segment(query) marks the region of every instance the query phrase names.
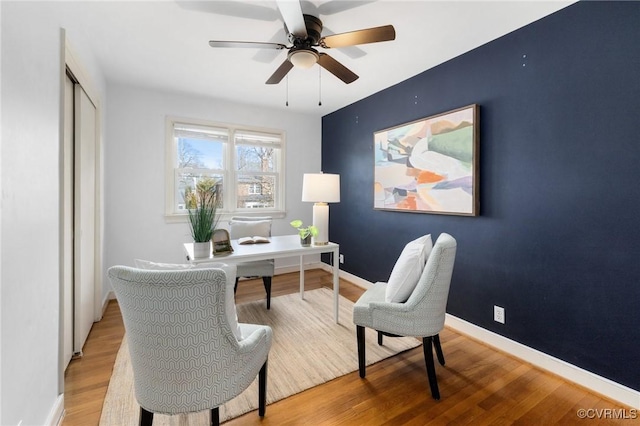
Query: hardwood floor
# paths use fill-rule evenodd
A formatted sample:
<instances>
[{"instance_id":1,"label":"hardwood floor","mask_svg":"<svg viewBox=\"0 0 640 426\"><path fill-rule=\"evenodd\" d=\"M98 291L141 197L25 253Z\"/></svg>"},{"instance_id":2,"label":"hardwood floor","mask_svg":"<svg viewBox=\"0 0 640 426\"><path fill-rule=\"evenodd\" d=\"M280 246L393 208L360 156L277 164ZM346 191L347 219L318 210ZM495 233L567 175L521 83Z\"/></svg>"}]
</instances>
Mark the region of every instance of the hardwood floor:
<instances>
[{"instance_id":1,"label":"hardwood floor","mask_svg":"<svg viewBox=\"0 0 640 426\"><path fill-rule=\"evenodd\" d=\"M446 363L445 367L435 364L442 399L436 402L431 398L421 346L368 367L366 379L360 379L357 371L267 406L266 416L261 420L255 411L225 423L229 425L378 425L440 425L444 424L505 425L589 424L628 425L638 421L628 419L635 411L592 393L445 327L440 336ZM84 358L72 360L65 374L65 415L62 426L97 425L114 363L124 332L118 304L111 300L102 321L94 324L84 349ZM265 295L261 280L240 281L236 298L238 303L262 299ZM272 297L297 292L299 287L298 273L274 276ZM312 270L305 273L305 290L331 286L331 275L321 270ZM346 281L340 280L340 293L354 302L364 290ZM592 418L580 419L577 412L581 409L590 410Z\"/></svg>"}]
</instances>

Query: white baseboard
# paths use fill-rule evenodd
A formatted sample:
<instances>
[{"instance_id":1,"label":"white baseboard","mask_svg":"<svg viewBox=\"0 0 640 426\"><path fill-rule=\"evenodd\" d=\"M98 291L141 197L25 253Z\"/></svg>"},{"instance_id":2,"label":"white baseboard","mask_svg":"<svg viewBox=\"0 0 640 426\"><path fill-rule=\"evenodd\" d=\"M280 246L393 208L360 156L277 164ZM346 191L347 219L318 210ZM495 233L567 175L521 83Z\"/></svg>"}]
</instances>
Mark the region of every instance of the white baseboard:
<instances>
[{"instance_id":1,"label":"white baseboard","mask_svg":"<svg viewBox=\"0 0 640 426\"><path fill-rule=\"evenodd\" d=\"M107 308L109 301L112 300L117 299L113 290L112 290L108 292L107 293L102 302L102 316L104 316L104 314Z\"/></svg>"},{"instance_id":2,"label":"white baseboard","mask_svg":"<svg viewBox=\"0 0 640 426\"><path fill-rule=\"evenodd\" d=\"M446 314L445 325L456 331L522 360L574 383L606 397L636 409L640 408L640 392L600 376L561 360L473 324L449 314Z\"/></svg>"},{"instance_id":3,"label":"white baseboard","mask_svg":"<svg viewBox=\"0 0 640 426\"><path fill-rule=\"evenodd\" d=\"M456 331L522 360L596 393L636 409L640 409L640 392L593 373L507 338L449 314L446 314L445 325ZM366 290L374 284L345 271L339 271L340 277ZM321 263L320 268L328 272L332 272L332 267L327 264Z\"/></svg>"},{"instance_id":4,"label":"white baseboard","mask_svg":"<svg viewBox=\"0 0 640 426\"><path fill-rule=\"evenodd\" d=\"M53 406L45 423L46 426L57 426L62 424L62 420L64 415L64 394L59 394Z\"/></svg>"},{"instance_id":5,"label":"white baseboard","mask_svg":"<svg viewBox=\"0 0 640 426\"><path fill-rule=\"evenodd\" d=\"M342 270L339 270L339 277L359 287L366 289L370 288L373 284L368 281ZM332 266L321 262L315 267L325 270L326 272L333 273Z\"/></svg>"}]
</instances>

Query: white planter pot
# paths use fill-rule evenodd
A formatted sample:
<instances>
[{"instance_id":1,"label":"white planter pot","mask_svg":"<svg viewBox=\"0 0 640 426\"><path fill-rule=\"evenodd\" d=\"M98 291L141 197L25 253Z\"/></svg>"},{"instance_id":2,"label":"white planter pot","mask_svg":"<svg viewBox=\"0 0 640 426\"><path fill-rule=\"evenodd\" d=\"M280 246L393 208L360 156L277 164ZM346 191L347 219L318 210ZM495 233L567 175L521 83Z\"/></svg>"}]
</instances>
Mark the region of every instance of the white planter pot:
<instances>
[{"instance_id":1,"label":"white planter pot","mask_svg":"<svg viewBox=\"0 0 640 426\"><path fill-rule=\"evenodd\" d=\"M196 259L209 258L212 252L211 249L211 243L212 242L209 241L205 242L194 242L194 258Z\"/></svg>"}]
</instances>

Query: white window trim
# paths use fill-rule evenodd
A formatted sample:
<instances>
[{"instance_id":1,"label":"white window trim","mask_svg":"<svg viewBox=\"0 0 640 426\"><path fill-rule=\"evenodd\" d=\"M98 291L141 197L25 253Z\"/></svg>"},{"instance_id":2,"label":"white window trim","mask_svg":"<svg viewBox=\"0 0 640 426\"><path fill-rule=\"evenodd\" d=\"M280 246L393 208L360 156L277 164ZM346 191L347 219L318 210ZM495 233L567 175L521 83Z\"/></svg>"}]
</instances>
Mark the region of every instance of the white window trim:
<instances>
[{"instance_id":1,"label":"white window trim","mask_svg":"<svg viewBox=\"0 0 640 426\"><path fill-rule=\"evenodd\" d=\"M175 123L181 123L215 127L228 129L230 133L228 148L229 170L224 171L231 184L235 185L237 181L237 174L235 168L235 144L233 137L235 131L242 131L266 133L280 135L281 139L279 166L280 170L277 180L278 204L271 209L238 209L232 203L232 198L229 190L224 192L224 201L225 209L220 211L220 221L228 221L233 215L258 216L269 216L275 218L282 218L286 216L285 208L286 204L285 184L286 162L285 158L286 148L286 134L282 130L252 126L238 125L216 122L205 120L172 116L167 116L165 120L165 223L182 223L188 221L188 213L175 213L174 206L175 180L174 176L177 150L174 144L173 128ZM233 205L233 209L227 208Z\"/></svg>"}]
</instances>

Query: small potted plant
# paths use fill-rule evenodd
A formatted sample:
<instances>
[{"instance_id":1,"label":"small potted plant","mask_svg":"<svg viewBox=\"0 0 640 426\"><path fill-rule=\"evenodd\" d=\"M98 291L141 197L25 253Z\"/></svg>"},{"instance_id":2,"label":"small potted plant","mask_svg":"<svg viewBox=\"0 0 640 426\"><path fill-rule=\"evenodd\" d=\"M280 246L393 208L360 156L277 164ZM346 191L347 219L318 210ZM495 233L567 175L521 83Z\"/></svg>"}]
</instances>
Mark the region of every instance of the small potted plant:
<instances>
[{"instance_id":1,"label":"small potted plant","mask_svg":"<svg viewBox=\"0 0 640 426\"><path fill-rule=\"evenodd\" d=\"M192 237L194 241L194 258L205 258L210 256L211 252L211 238L218 222L217 210L221 202L221 191L217 181L210 178L205 178L197 182L195 192L189 188L185 191L185 199L188 209L189 224Z\"/></svg>"},{"instance_id":2,"label":"small potted plant","mask_svg":"<svg viewBox=\"0 0 640 426\"><path fill-rule=\"evenodd\" d=\"M311 238L317 236L318 232L317 227L311 225L303 228L303 222L300 220L294 220L290 222L291 226L297 229L300 237L301 244L303 247L307 247L311 245Z\"/></svg>"}]
</instances>

